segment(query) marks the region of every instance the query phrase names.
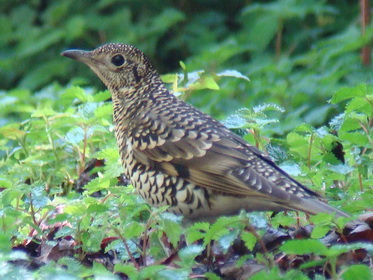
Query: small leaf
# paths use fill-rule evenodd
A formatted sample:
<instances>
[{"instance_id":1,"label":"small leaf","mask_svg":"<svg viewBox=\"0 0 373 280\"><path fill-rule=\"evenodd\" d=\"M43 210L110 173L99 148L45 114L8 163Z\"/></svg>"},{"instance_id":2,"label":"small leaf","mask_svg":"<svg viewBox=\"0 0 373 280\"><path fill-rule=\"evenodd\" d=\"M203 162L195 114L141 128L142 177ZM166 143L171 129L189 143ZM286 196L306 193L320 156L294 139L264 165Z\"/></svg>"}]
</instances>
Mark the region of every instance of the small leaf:
<instances>
[{"instance_id":1,"label":"small leaf","mask_svg":"<svg viewBox=\"0 0 373 280\"><path fill-rule=\"evenodd\" d=\"M6 138L13 139L11 140L16 140L21 138L26 135L26 132L23 131L18 128L19 126L15 124L10 124L3 127L0 127L0 135L2 135Z\"/></svg>"},{"instance_id":2,"label":"small leaf","mask_svg":"<svg viewBox=\"0 0 373 280\"><path fill-rule=\"evenodd\" d=\"M114 265L114 270L116 273L120 272L126 275L129 279L133 279L134 280L138 279L138 274L139 274L137 270L134 266L121 263L118 263Z\"/></svg>"},{"instance_id":3,"label":"small leaf","mask_svg":"<svg viewBox=\"0 0 373 280\"><path fill-rule=\"evenodd\" d=\"M97 118L101 118L109 116L111 117L113 114L113 108L112 104L105 104L99 107L95 110L94 115Z\"/></svg>"},{"instance_id":4,"label":"small leaf","mask_svg":"<svg viewBox=\"0 0 373 280\"><path fill-rule=\"evenodd\" d=\"M355 264L357 265L352 265L349 267L342 273L341 278L344 280L365 280L372 279L373 277L372 271L371 270L368 266L361 264Z\"/></svg>"},{"instance_id":5,"label":"small leaf","mask_svg":"<svg viewBox=\"0 0 373 280\"><path fill-rule=\"evenodd\" d=\"M65 140L69 143L74 144L72 145L77 145L83 141L85 136L84 130L80 127L74 127L76 128L72 128L69 132L67 132L65 136Z\"/></svg>"},{"instance_id":6,"label":"small leaf","mask_svg":"<svg viewBox=\"0 0 373 280\"><path fill-rule=\"evenodd\" d=\"M330 232L331 227L326 225L318 225L314 227L311 234L311 238L317 239L325 237L326 233L327 234L329 230Z\"/></svg>"},{"instance_id":7,"label":"small leaf","mask_svg":"<svg viewBox=\"0 0 373 280\"><path fill-rule=\"evenodd\" d=\"M176 74L164 74L166 75L161 75L161 78L163 82L168 83L174 83L176 79L177 80L178 79L178 75Z\"/></svg>"},{"instance_id":8,"label":"small leaf","mask_svg":"<svg viewBox=\"0 0 373 280\"><path fill-rule=\"evenodd\" d=\"M251 80L246 76L236 70L226 70L216 74L218 76L234 77L242 79L249 81Z\"/></svg>"},{"instance_id":9,"label":"small leaf","mask_svg":"<svg viewBox=\"0 0 373 280\"><path fill-rule=\"evenodd\" d=\"M100 204L90 204L87 209L87 213L103 213L108 211L108 207L104 205Z\"/></svg>"},{"instance_id":10,"label":"small leaf","mask_svg":"<svg viewBox=\"0 0 373 280\"><path fill-rule=\"evenodd\" d=\"M161 270L156 274L156 278L152 278L154 279L171 280L186 280L190 279L189 276L189 271L186 270L186 269L180 268L182 269L167 269Z\"/></svg>"},{"instance_id":11,"label":"small leaf","mask_svg":"<svg viewBox=\"0 0 373 280\"><path fill-rule=\"evenodd\" d=\"M211 272L206 272L208 273L205 273L204 277L205 277L209 280L221 280L221 278L215 274Z\"/></svg>"},{"instance_id":12,"label":"small leaf","mask_svg":"<svg viewBox=\"0 0 373 280\"><path fill-rule=\"evenodd\" d=\"M164 219L164 229L166 234L170 241L172 245L176 248L180 239L180 237L182 233L182 229L180 224L170 219Z\"/></svg>"},{"instance_id":13,"label":"small leaf","mask_svg":"<svg viewBox=\"0 0 373 280\"><path fill-rule=\"evenodd\" d=\"M76 98L84 102L92 102L93 100L93 96L87 93L83 88L76 86L69 88L62 94L61 98L67 98L74 99Z\"/></svg>"},{"instance_id":14,"label":"small leaf","mask_svg":"<svg viewBox=\"0 0 373 280\"><path fill-rule=\"evenodd\" d=\"M289 240L284 243L280 248L284 253L289 254L297 254L301 255L313 253L317 255L324 255L327 253L328 249L321 241L317 240Z\"/></svg>"},{"instance_id":15,"label":"small leaf","mask_svg":"<svg viewBox=\"0 0 373 280\"><path fill-rule=\"evenodd\" d=\"M346 87L339 90L335 93L331 100L332 105L333 104L336 104L344 100L345 100L357 97L364 97L367 91L367 85L365 84L361 84L355 87Z\"/></svg>"},{"instance_id":16,"label":"small leaf","mask_svg":"<svg viewBox=\"0 0 373 280\"><path fill-rule=\"evenodd\" d=\"M128 239L135 238L139 238L145 229L144 225L139 223L135 221L133 221L126 225L126 226L123 230L123 236Z\"/></svg>"},{"instance_id":17,"label":"small leaf","mask_svg":"<svg viewBox=\"0 0 373 280\"><path fill-rule=\"evenodd\" d=\"M196 90L201 89L207 89L218 90L220 89L218 85L215 81L213 77L209 75L208 76L204 76L195 83L192 87L192 88Z\"/></svg>"},{"instance_id":18,"label":"small leaf","mask_svg":"<svg viewBox=\"0 0 373 280\"><path fill-rule=\"evenodd\" d=\"M109 98L110 100L111 94L109 90L104 90L106 91L101 91L97 93L93 96L93 101L96 102L103 102L108 100Z\"/></svg>"},{"instance_id":19,"label":"small leaf","mask_svg":"<svg viewBox=\"0 0 373 280\"><path fill-rule=\"evenodd\" d=\"M47 116L52 116L56 114L56 113L52 108L48 107L43 107L45 108L40 108L35 111L35 112L30 116L36 118Z\"/></svg>"},{"instance_id":20,"label":"small leaf","mask_svg":"<svg viewBox=\"0 0 373 280\"><path fill-rule=\"evenodd\" d=\"M192 225L194 226L189 227L187 231L186 238L188 244L190 244L196 241L204 238L206 234L210 227L210 224L205 222L198 222L194 224Z\"/></svg>"},{"instance_id":21,"label":"small leaf","mask_svg":"<svg viewBox=\"0 0 373 280\"><path fill-rule=\"evenodd\" d=\"M246 247L251 251L252 251L257 241L257 239L254 234L253 234L250 232L243 232L241 236L241 237L244 242Z\"/></svg>"},{"instance_id":22,"label":"small leaf","mask_svg":"<svg viewBox=\"0 0 373 280\"><path fill-rule=\"evenodd\" d=\"M184 62L182 61L179 62L179 63L182 69L185 71L187 70L187 68Z\"/></svg>"},{"instance_id":23,"label":"small leaf","mask_svg":"<svg viewBox=\"0 0 373 280\"><path fill-rule=\"evenodd\" d=\"M182 248L179 252L179 254L178 254L181 260L178 264L179 265L183 267L189 267L193 266L195 258L203 252L204 248L204 247L200 245L192 244L192 245Z\"/></svg>"}]
</instances>

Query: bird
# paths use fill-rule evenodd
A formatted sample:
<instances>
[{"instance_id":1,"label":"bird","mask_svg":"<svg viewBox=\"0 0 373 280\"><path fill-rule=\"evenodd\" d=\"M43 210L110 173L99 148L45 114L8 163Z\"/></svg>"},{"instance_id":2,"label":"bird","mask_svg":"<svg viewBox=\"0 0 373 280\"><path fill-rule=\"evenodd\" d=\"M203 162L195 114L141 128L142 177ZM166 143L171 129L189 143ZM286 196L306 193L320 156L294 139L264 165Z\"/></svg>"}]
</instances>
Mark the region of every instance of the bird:
<instances>
[{"instance_id":1,"label":"bird","mask_svg":"<svg viewBox=\"0 0 373 280\"><path fill-rule=\"evenodd\" d=\"M125 175L130 181L139 195L149 204L156 207L168 206L167 211L183 216L189 221L210 221L222 216L236 215L243 210L248 212L259 211L299 211L313 215L320 213L333 213L337 217L350 217L347 213L331 206L325 202L321 195L300 183L275 164L270 157L231 131L220 122L177 97L169 91L146 55L136 47L120 43L108 43L90 51L72 49L64 51L61 55L86 64L97 75L110 91L112 97L115 134Z\"/></svg>"}]
</instances>

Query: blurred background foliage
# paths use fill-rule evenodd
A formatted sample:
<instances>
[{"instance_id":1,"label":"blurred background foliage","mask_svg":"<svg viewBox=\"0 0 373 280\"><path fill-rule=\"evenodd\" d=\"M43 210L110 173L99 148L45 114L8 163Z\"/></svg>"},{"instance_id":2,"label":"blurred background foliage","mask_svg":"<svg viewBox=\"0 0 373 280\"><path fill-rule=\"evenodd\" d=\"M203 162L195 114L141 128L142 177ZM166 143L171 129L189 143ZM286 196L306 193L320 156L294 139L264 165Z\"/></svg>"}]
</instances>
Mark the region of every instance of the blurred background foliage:
<instances>
[{"instance_id":1,"label":"blurred background foliage","mask_svg":"<svg viewBox=\"0 0 373 280\"><path fill-rule=\"evenodd\" d=\"M251 1L232 0L228 1L210 0L177 1L167 0L108 0L92 1L56 0L52 1L42 0L14 1L0 0L0 89L5 90L24 88L32 94L43 91L51 84L66 85L71 79L73 84L83 86L92 85L100 90L105 88L85 66L59 56L60 52L69 48L91 49L108 42L121 42L135 45L149 56L160 73L183 72L178 61L184 61L188 71L204 70L208 73L215 73L227 69L234 69L249 77L251 82L240 79L220 78L218 91L204 90L188 95L188 101L215 117L222 119L241 107L250 107L267 102L275 103L285 109L284 113L276 112L278 119L287 118L286 124L272 126L272 132L282 135L305 121L313 125L321 125L341 110L335 105L327 104L327 100L341 87L372 81L371 66L361 66L360 48L373 38L372 26L368 27L364 37L361 32L358 1L321 1L297 0Z\"/></svg>"},{"instance_id":2,"label":"blurred background foliage","mask_svg":"<svg viewBox=\"0 0 373 280\"><path fill-rule=\"evenodd\" d=\"M106 246L105 254L112 250L117 257L108 266L115 264L114 270L129 275L131 279L159 279L157 272L162 272L168 266L150 265L137 270L124 249L123 237L131 242L129 252L144 259L154 258L156 264L171 261L170 279L186 279L194 265L200 274L200 264L208 263L200 252L215 252L204 247L213 239L222 249L231 246L241 230L242 223L233 231L230 217L210 227L200 223L185 236L192 242L203 238L204 245L187 252L180 250L177 258L168 256L180 239L181 227L169 218L160 218L159 210L150 209L138 198L120 175L122 170L113 133L111 96L99 80L86 66L61 56L61 52L70 48L93 49L106 42L120 42L134 45L148 55L170 89L205 112L212 115L266 153L283 169L317 192L321 191L333 205L353 214L373 208L372 143L373 106L372 65L361 60L361 49L372 42L373 28L368 25L363 36L361 25L359 1L343 0L275 0L271 1L211 0L102 0L96 1L52 0L0 0L0 227L0 279L30 279L29 274L41 275L38 279L67 279L66 274L87 279L95 272L102 280L101 256L89 268L86 261ZM303 271L313 279L324 279L326 269L334 268L332 279L368 279L370 259L359 253L366 261L366 265L342 267L338 276L336 261L340 252L332 247L333 253L322 259L314 250L304 251L305 246L299 246L300 254L311 252L317 258L293 258L297 264L307 261ZM32 269L51 254L39 251L39 244L58 247L65 240L74 241L74 259L61 258L56 265L52 262L32 272L21 267L20 257L10 254L11 250L25 243ZM254 255L257 263L276 263L268 279L309 279L280 274L279 266L286 261L292 271L294 262L277 253L269 257L259 253ZM270 225L286 230L299 227L300 218L288 214L271 217ZM322 216L312 221L316 227L311 238L319 238L336 225ZM245 231L242 236L247 248L252 250L257 237L249 239ZM118 236L122 238L109 244L106 237ZM215 262L226 263L219 252ZM268 230L268 223L263 223L261 234ZM338 245L344 252L355 249ZM165 234L170 240L166 246L163 242ZM239 262L253 259L244 255ZM58 223L66 221L66 225L59 229ZM344 276L348 269L352 277ZM355 251L352 258L358 262ZM253 220L258 224L263 218ZM228 233L225 222L229 222Z\"/></svg>"}]
</instances>

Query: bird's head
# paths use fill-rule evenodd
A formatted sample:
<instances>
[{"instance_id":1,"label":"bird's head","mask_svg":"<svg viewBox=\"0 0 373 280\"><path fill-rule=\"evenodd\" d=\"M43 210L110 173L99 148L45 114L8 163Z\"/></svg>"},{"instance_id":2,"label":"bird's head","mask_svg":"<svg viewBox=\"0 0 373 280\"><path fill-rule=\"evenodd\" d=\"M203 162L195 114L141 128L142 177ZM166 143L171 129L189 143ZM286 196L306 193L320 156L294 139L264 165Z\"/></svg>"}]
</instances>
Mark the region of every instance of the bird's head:
<instances>
[{"instance_id":1,"label":"bird's head","mask_svg":"<svg viewBox=\"0 0 373 280\"><path fill-rule=\"evenodd\" d=\"M112 92L124 91L140 87L151 82L155 79L160 79L146 56L138 49L129 45L117 43L108 43L91 51L75 50L68 50L60 54L84 63L89 66Z\"/></svg>"}]
</instances>

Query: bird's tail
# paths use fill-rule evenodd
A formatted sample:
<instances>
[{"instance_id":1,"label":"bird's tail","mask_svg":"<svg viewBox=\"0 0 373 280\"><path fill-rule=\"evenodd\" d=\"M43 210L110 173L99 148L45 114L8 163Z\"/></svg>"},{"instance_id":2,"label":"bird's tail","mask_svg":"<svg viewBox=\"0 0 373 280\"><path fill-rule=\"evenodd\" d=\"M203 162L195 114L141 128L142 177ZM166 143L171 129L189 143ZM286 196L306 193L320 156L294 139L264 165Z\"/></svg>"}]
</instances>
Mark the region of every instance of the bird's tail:
<instances>
[{"instance_id":1,"label":"bird's tail","mask_svg":"<svg viewBox=\"0 0 373 280\"><path fill-rule=\"evenodd\" d=\"M333 207L322 201L315 198L304 198L300 204L294 205L294 209L296 209L310 214L327 213L335 213L337 218L338 217L350 217L350 215L344 212Z\"/></svg>"}]
</instances>

